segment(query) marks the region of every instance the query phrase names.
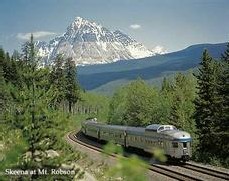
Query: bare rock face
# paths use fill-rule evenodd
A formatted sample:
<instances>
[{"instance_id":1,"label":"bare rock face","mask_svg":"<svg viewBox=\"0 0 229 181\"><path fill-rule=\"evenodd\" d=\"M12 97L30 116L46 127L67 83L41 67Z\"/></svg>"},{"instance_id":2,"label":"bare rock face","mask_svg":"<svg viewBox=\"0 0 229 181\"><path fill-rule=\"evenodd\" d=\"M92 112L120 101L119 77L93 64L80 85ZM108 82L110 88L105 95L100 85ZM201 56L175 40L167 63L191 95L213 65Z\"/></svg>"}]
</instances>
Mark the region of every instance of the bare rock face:
<instances>
[{"instance_id":1,"label":"bare rock face","mask_svg":"<svg viewBox=\"0 0 229 181\"><path fill-rule=\"evenodd\" d=\"M38 54L42 57L42 61L41 65L52 64L57 54L62 54L66 57L72 57L76 64L77 65L100 64L105 63L109 63L114 62L120 60L127 60L131 59L142 58L150 56L157 54L157 53L149 50L145 46L118 30L113 32L102 26L94 22L89 21L80 17L76 17L74 21L68 26L66 32L62 35L55 38L48 43L40 41L36 42L36 46L38 50Z\"/></svg>"}]
</instances>

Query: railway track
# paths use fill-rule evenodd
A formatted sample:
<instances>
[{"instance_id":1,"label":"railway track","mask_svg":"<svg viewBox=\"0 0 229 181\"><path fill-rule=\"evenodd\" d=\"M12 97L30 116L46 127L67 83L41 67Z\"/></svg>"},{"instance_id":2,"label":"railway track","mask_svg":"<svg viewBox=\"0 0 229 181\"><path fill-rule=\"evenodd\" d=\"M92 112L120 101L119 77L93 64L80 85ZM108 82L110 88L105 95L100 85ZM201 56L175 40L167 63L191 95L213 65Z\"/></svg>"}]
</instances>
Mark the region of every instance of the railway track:
<instances>
[{"instance_id":1,"label":"railway track","mask_svg":"<svg viewBox=\"0 0 229 181\"><path fill-rule=\"evenodd\" d=\"M188 169L189 169L205 174L213 176L220 179L229 180L229 172L227 173L222 171L216 170L212 168L209 168L202 166L190 163L187 163L181 167Z\"/></svg>"},{"instance_id":2,"label":"railway track","mask_svg":"<svg viewBox=\"0 0 229 181\"><path fill-rule=\"evenodd\" d=\"M181 181L194 181L192 180L199 181L204 181L204 179L195 177L195 176L182 173L178 171L173 170L160 165L151 165L149 168L149 170L156 172L169 177L170 178L171 178Z\"/></svg>"},{"instance_id":3,"label":"railway track","mask_svg":"<svg viewBox=\"0 0 229 181\"><path fill-rule=\"evenodd\" d=\"M178 180L185 181L191 181L195 180L197 181L201 181L208 180L203 177L199 177L194 174L180 172L177 170L169 168L165 165L163 165L153 164L149 166L149 170L160 174L165 176L171 178ZM215 170L197 165L191 164L192 163L188 163L178 167L183 169L191 170L194 172L196 172L200 173L204 175L209 175L215 178L211 180L229 180L229 174L227 173L216 170ZM103 150L101 144L99 147L96 145L92 145L83 141L82 142L82 137L84 137L80 132L76 134L73 132L72 132L67 135L69 139L91 150L98 152L103 153ZM109 154L109 156L113 157L117 157L117 155L113 154Z\"/></svg>"}]
</instances>

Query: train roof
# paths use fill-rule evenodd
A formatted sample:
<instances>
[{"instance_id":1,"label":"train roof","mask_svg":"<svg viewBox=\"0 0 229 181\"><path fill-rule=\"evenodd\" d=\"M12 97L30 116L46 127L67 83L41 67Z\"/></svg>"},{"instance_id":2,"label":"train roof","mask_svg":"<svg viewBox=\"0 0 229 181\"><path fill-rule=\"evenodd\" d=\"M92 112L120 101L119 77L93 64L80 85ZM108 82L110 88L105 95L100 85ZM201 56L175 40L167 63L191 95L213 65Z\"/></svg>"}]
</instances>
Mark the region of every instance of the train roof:
<instances>
[{"instance_id":1,"label":"train roof","mask_svg":"<svg viewBox=\"0 0 229 181\"><path fill-rule=\"evenodd\" d=\"M126 130L127 128L127 126L115 125L111 125L101 124L103 125L99 125L102 126L104 128L115 129L122 130Z\"/></svg>"},{"instance_id":2,"label":"train roof","mask_svg":"<svg viewBox=\"0 0 229 181\"><path fill-rule=\"evenodd\" d=\"M152 124L148 126L147 126L145 130L148 131L153 131L158 132L172 130L177 130L177 128L175 126L171 125L166 125L156 124Z\"/></svg>"},{"instance_id":3,"label":"train roof","mask_svg":"<svg viewBox=\"0 0 229 181\"><path fill-rule=\"evenodd\" d=\"M128 133L136 133L136 134L140 133L144 133L145 129L146 128L140 127L135 127L127 126L113 125L107 125L103 124L105 125L100 125L101 127L110 129L119 130L126 131Z\"/></svg>"},{"instance_id":4,"label":"train roof","mask_svg":"<svg viewBox=\"0 0 229 181\"><path fill-rule=\"evenodd\" d=\"M97 122L97 119L90 119L85 122L87 124L92 124L96 126L101 126L99 127L106 128L116 130L120 130L129 132L130 133L137 133L135 134L141 133L147 131L160 132L164 131L168 131L177 130L177 128L175 126L171 125L154 124L149 125L145 128L146 127L133 127L129 126L115 125L109 125L102 123Z\"/></svg>"},{"instance_id":5,"label":"train roof","mask_svg":"<svg viewBox=\"0 0 229 181\"><path fill-rule=\"evenodd\" d=\"M128 127L126 131L128 133L130 133L136 135L140 135L144 134L145 130L145 128L141 127Z\"/></svg>"},{"instance_id":6,"label":"train roof","mask_svg":"<svg viewBox=\"0 0 229 181\"><path fill-rule=\"evenodd\" d=\"M161 125L162 124L150 124L152 125L148 125L146 128L146 130L148 130L157 131L158 129Z\"/></svg>"}]
</instances>

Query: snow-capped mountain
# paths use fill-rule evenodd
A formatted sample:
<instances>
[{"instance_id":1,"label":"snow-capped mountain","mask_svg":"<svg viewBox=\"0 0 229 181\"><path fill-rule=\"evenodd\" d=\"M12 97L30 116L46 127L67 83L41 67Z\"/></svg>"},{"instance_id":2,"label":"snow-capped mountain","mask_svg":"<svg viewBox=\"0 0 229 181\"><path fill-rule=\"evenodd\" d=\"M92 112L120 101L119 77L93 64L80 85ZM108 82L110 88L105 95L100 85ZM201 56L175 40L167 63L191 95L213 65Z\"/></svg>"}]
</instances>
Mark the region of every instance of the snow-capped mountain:
<instances>
[{"instance_id":1,"label":"snow-capped mountain","mask_svg":"<svg viewBox=\"0 0 229 181\"><path fill-rule=\"evenodd\" d=\"M43 60L43 64L50 64L54 61L57 54L62 54L66 57L72 57L76 64L77 65L98 64L116 62L114 61L133 59L147 57L157 54L157 52L151 51L145 47L145 46L118 30L113 32L102 26L94 22L89 21L80 17L76 17L74 21L67 27L67 30L64 34L53 39L48 43L41 41L36 42L36 46L39 54Z\"/></svg>"}]
</instances>

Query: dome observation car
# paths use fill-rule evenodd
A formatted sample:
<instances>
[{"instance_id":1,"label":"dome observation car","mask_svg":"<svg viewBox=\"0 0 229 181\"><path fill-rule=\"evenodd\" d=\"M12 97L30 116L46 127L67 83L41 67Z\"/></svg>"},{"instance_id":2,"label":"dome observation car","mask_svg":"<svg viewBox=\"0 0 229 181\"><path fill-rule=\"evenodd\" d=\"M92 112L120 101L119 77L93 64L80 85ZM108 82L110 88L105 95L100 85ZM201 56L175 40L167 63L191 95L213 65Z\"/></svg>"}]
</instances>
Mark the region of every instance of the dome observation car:
<instances>
[{"instance_id":1,"label":"dome observation car","mask_svg":"<svg viewBox=\"0 0 229 181\"><path fill-rule=\"evenodd\" d=\"M146 131L150 131L159 132L157 133L164 131L173 130L177 130L177 128L175 126L171 125L164 125L156 124L152 124L146 127Z\"/></svg>"}]
</instances>

